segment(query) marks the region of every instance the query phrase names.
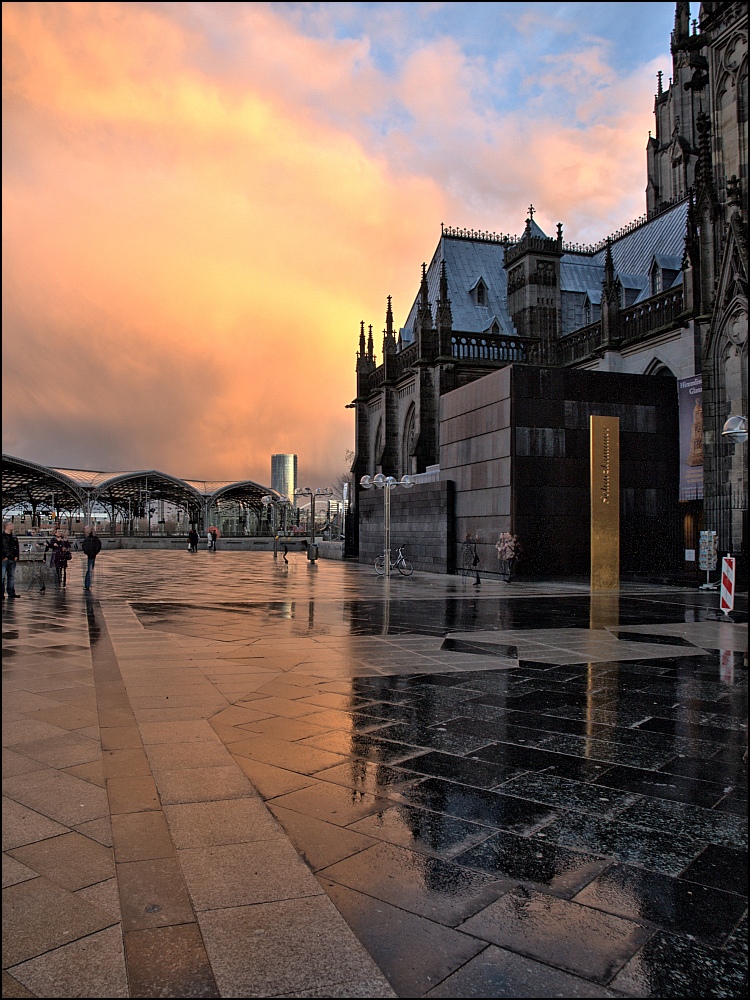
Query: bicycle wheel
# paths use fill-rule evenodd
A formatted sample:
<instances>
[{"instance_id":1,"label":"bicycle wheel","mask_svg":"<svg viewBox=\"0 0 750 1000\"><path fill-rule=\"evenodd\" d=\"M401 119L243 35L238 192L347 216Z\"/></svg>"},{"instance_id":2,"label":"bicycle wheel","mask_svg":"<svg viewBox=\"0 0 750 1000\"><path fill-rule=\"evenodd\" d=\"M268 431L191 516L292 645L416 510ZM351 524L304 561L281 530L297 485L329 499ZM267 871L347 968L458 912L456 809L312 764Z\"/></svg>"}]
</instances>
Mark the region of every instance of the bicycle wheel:
<instances>
[{"instance_id":1,"label":"bicycle wheel","mask_svg":"<svg viewBox=\"0 0 750 1000\"><path fill-rule=\"evenodd\" d=\"M413 564L404 558L402 557L397 563L397 567L400 574L404 576L411 576L414 570Z\"/></svg>"},{"instance_id":2,"label":"bicycle wheel","mask_svg":"<svg viewBox=\"0 0 750 1000\"><path fill-rule=\"evenodd\" d=\"M384 555L380 555L375 559L374 564L376 574L380 575L384 575L385 567L385 560Z\"/></svg>"}]
</instances>

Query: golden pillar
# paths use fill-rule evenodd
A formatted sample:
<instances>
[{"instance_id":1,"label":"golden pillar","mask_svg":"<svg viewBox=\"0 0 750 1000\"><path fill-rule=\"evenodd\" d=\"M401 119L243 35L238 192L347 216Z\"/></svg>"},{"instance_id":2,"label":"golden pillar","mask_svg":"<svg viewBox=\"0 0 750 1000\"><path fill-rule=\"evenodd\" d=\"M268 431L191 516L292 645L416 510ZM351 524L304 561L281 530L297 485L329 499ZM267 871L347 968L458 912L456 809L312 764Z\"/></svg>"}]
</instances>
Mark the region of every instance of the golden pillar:
<instances>
[{"instance_id":1,"label":"golden pillar","mask_svg":"<svg viewBox=\"0 0 750 1000\"><path fill-rule=\"evenodd\" d=\"M602 416L590 416L590 473L591 535L590 590L615 590L619 588L620 566L620 475L619 418Z\"/></svg>"}]
</instances>

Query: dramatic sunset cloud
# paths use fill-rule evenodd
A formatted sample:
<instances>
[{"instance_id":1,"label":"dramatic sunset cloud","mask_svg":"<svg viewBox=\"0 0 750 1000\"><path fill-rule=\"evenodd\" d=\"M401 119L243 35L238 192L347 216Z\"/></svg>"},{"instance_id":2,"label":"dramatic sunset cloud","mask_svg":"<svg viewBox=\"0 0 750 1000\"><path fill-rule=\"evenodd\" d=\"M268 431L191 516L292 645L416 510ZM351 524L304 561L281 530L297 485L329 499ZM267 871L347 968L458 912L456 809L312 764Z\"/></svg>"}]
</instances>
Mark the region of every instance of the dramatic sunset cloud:
<instances>
[{"instance_id":1,"label":"dramatic sunset cloud","mask_svg":"<svg viewBox=\"0 0 750 1000\"><path fill-rule=\"evenodd\" d=\"M3 4L4 123L3 164L3 452L49 465L100 469L154 468L187 478L270 480L270 453L297 452L302 483L325 485L342 473L353 436L351 401L360 320L372 323L378 348L387 294L393 295L397 323L403 323L417 289L421 262L433 254L442 223L519 233L531 200L548 231L560 220L570 240L598 239L644 211L645 157L656 69L668 69L667 45L674 4L517 4L9 3Z\"/></svg>"}]
</instances>

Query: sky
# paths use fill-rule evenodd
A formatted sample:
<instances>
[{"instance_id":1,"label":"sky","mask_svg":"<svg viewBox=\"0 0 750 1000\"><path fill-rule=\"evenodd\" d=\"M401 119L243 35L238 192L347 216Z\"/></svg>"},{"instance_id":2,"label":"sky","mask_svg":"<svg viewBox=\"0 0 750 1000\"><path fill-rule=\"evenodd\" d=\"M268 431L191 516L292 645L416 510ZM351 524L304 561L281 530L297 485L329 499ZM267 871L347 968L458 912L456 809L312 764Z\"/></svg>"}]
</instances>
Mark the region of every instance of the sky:
<instances>
[{"instance_id":1,"label":"sky","mask_svg":"<svg viewBox=\"0 0 750 1000\"><path fill-rule=\"evenodd\" d=\"M432 259L442 224L519 234L532 202L536 221L550 234L559 220L569 241L596 241L645 212L646 143L652 124L657 69L669 76L674 3L3 3L3 453L50 466L108 471L155 469L186 479L270 481L270 454L297 453L300 485L327 486L345 471L354 435L355 360L361 319L372 325L378 352L388 293L392 295L395 323L402 326L418 288L422 262Z\"/></svg>"}]
</instances>

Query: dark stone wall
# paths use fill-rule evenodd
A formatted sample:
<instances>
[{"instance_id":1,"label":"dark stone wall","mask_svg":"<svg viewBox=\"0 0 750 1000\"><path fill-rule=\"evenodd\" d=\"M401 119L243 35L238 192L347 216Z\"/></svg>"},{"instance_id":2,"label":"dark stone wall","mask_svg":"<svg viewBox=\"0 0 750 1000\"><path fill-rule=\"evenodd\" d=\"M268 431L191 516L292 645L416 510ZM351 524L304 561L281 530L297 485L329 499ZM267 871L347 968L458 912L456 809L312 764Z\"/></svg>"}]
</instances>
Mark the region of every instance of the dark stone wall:
<instances>
[{"instance_id":1,"label":"dark stone wall","mask_svg":"<svg viewBox=\"0 0 750 1000\"><path fill-rule=\"evenodd\" d=\"M607 415L620 417L621 574L662 575L676 571L680 547L678 505L678 427L676 382L671 378L514 365L446 395L441 402L441 476L456 481L456 551L467 531L478 536L483 570L495 570L494 542L501 530L517 533L525 552L516 569L521 576L588 576L590 558L589 415Z\"/></svg>"},{"instance_id":2,"label":"dark stone wall","mask_svg":"<svg viewBox=\"0 0 750 1000\"><path fill-rule=\"evenodd\" d=\"M495 545L499 532L511 530L511 367L490 374L443 396L440 402L440 457L441 477L455 483L455 530L454 557L457 566L461 566L460 546L468 532L476 539L481 571L496 572L498 567Z\"/></svg>"},{"instance_id":3,"label":"dark stone wall","mask_svg":"<svg viewBox=\"0 0 750 1000\"><path fill-rule=\"evenodd\" d=\"M451 481L418 484L410 489L397 488L391 492L391 552L394 557L398 547L403 544L405 554L417 570L440 573L453 572L453 553L454 489ZM371 563L383 552L384 538L384 498L382 489L360 490L358 491L359 511L359 562Z\"/></svg>"}]
</instances>

